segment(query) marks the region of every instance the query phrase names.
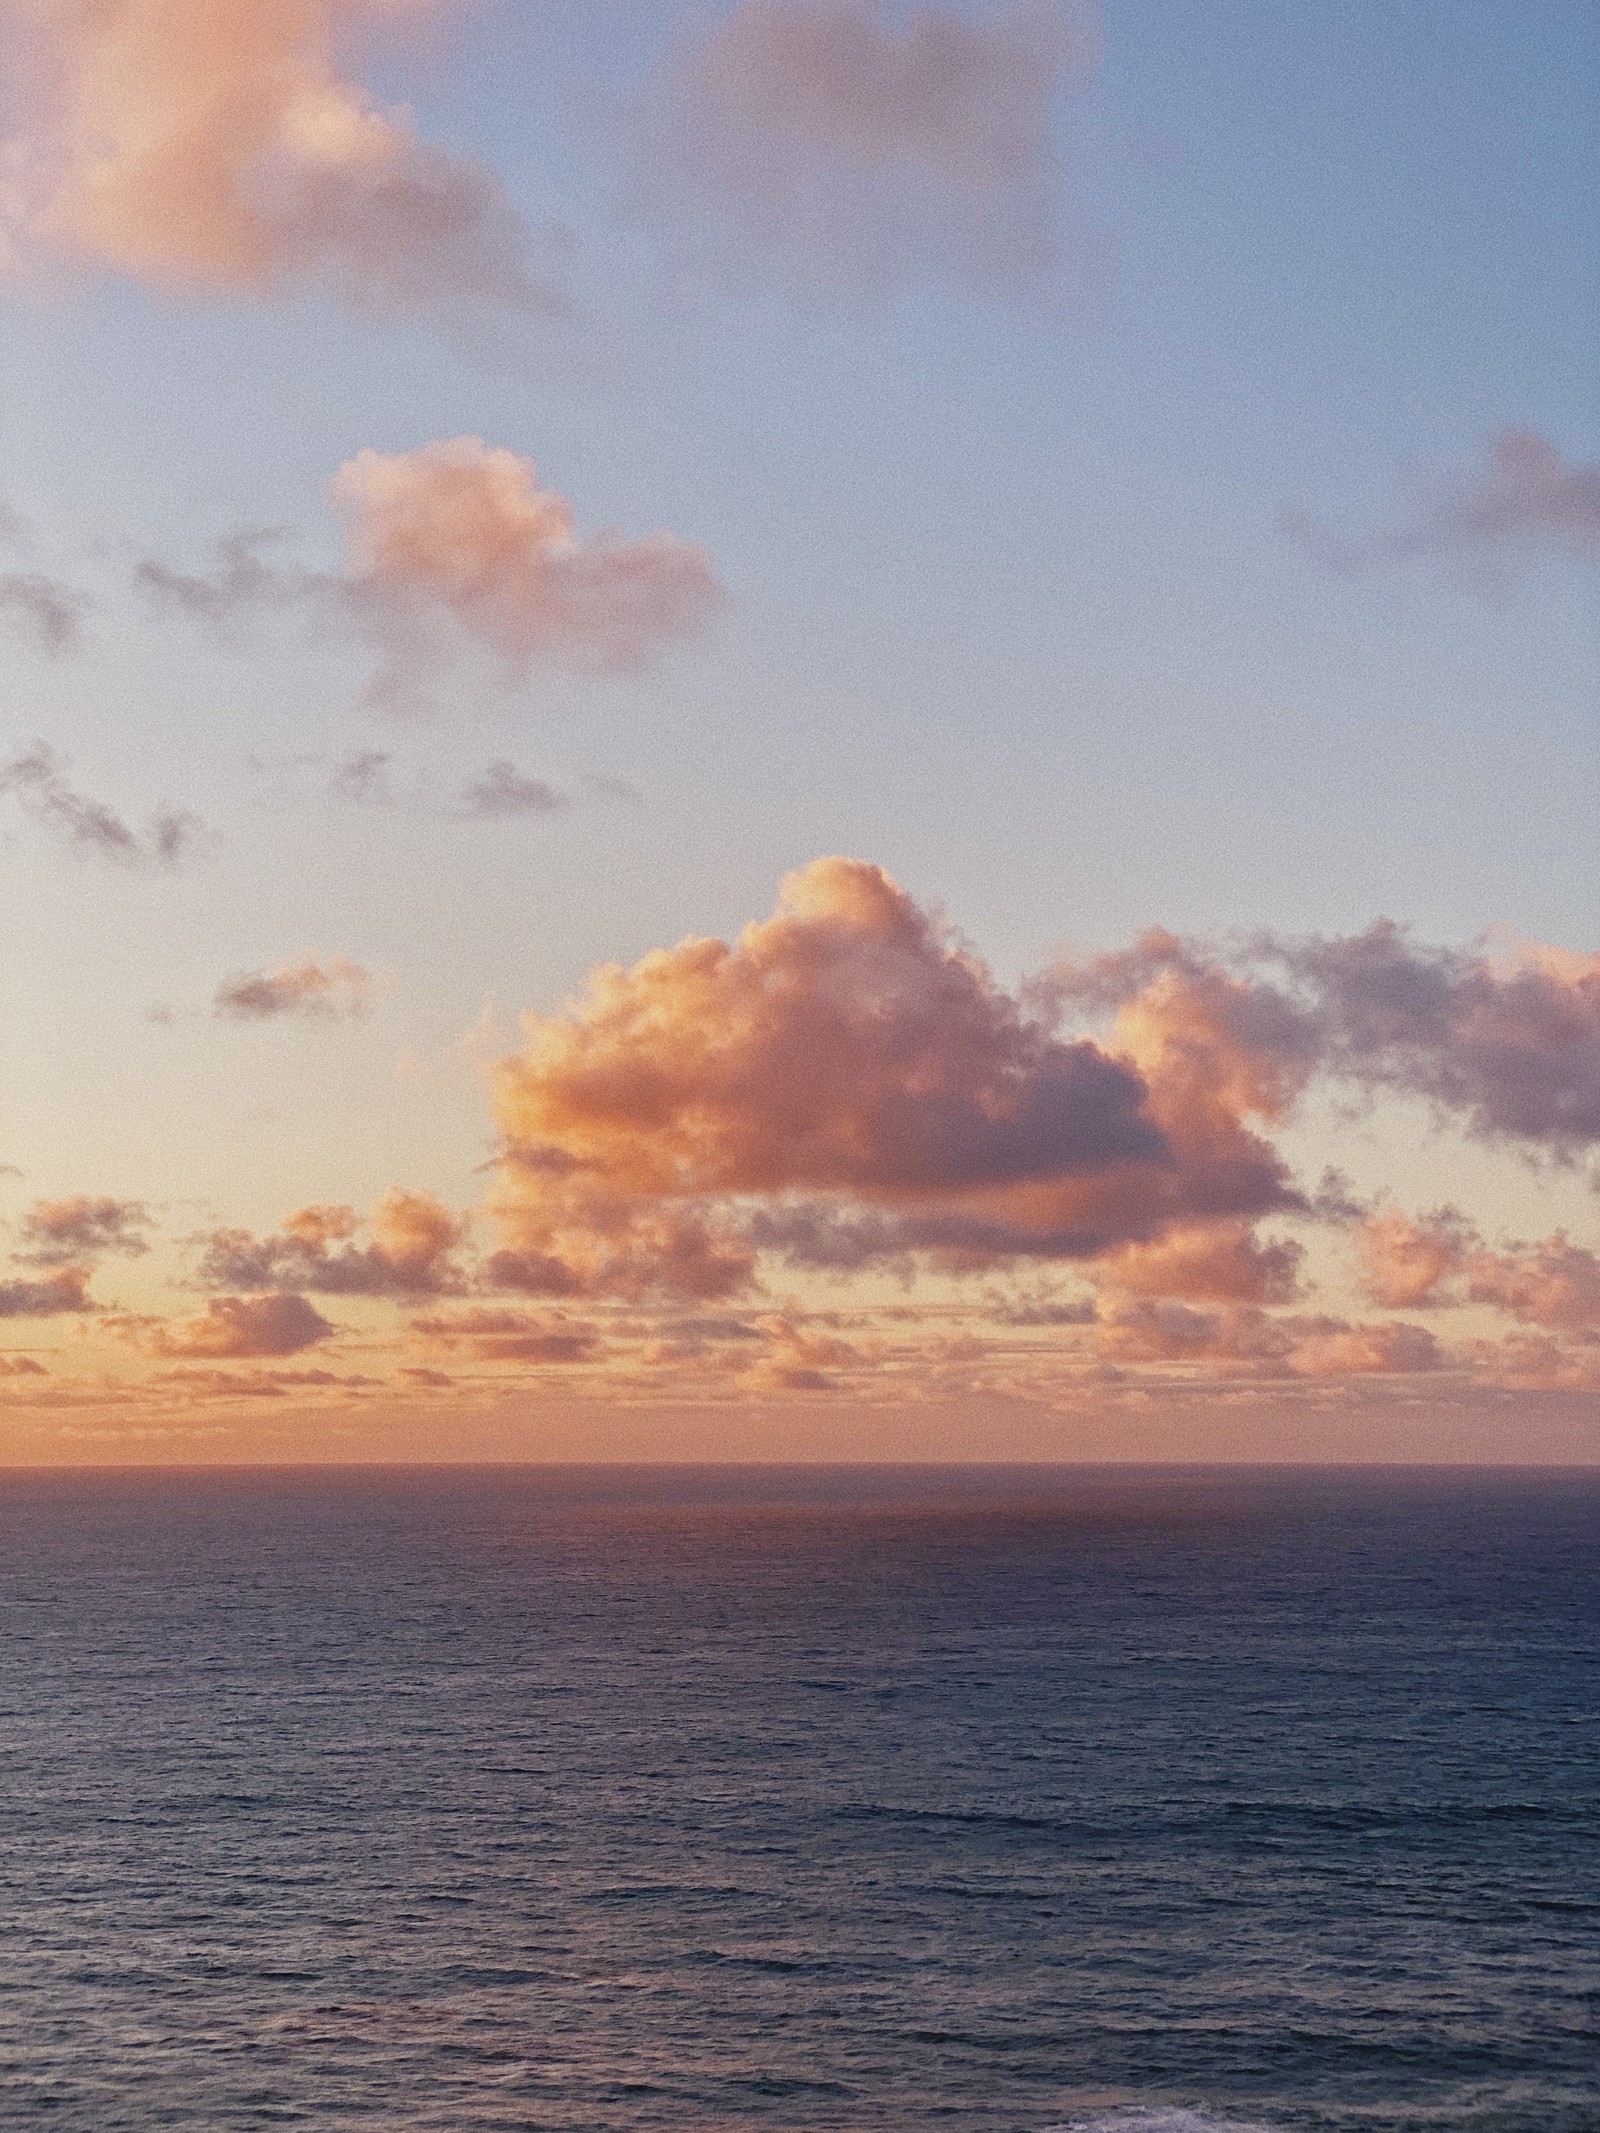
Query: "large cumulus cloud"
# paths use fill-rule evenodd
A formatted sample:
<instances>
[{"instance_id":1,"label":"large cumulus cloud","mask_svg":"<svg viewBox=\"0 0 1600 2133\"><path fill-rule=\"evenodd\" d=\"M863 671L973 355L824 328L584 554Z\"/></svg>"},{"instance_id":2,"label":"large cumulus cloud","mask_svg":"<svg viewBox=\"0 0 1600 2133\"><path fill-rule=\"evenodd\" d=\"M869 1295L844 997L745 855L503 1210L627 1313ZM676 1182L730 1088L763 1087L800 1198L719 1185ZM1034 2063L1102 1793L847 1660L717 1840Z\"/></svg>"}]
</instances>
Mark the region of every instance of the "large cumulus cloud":
<instances>
[{"instance_id":1,"label":"large cumulus cloud","mask_svg":"<svg viewBox=\"0 0 1600 2133\"><path fill-rule=\"evenodd\" d=\"M499 1068L495 1100L507 1147L494 1210L508 1238L500 1272L552 1293L660 1288L709 1297L747 1284L758 1247L814 1263L864 1263L916 1252L974 1266L1021 1256L1085 1258L1185 1223L1226 1221L1299 1205L1282 1161L1246 1119L1274 1114L1283 1094L1224 1031L1180 1029L1153 1003L1103 1044L1055 1037L879 868L833 857L787 878L775 916L745 929L736 944L696 939L592 976L587 996L565 1015L527 1018L525 1050Z\"/></svg>"}]
</instances>

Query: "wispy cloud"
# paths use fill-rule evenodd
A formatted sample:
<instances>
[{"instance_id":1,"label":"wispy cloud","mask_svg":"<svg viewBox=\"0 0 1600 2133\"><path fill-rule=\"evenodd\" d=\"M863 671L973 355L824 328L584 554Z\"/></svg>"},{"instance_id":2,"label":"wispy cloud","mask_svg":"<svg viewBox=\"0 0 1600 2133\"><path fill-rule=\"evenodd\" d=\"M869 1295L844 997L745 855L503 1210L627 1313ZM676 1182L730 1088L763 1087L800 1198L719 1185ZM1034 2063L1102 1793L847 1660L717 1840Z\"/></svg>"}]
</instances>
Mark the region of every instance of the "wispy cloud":
<instances>
[{"instance_id":1,"label":"wispy cloud","mask_svg":"<svg viewBox=\"0 0 1600 2133\"><path fill-rule=\"evenodd\" d=\"M265 972L245 973L224 982L215 994L214 1011L222 1019L237 1021L263 1021L290 1018L321 1020L347 1020L363 1016L370 1002L374 983L367 969L339 955L320 961L308 954L296 962L285 963Z\"/></svg>"},{"instance_id":2,"label":"wispy cloud","mask_svg":"<svg viewBox=\"0 0 1600 2133\"><path fill-rule=\"evenodd\" d=\"M1481 467L1467 474L1435 475L1415 482L1390 523L1360 536L1340 537L1303 510L1285 513L1285 530L1329 569L1348 575L1413 561L1456 561L1480 580L1494 586L1516 565L1554 554L1587 563L1600 562L1600 461L1568 462L1555 444L1531 431L1510 427L1489 443Z\"/></svg>"},{"instance_id":3,"label":"wispy cloud","mask_svg":"<svg viewBox=\"0 0 1600 2133\"><path fill-rule=\"evenodd\" d=\"M91 604L87 596L62 582L30 567L0 570L0 613L42 652L57 656L77 649L82 641L82 621ZM0 502L0 554L8 554L25 564L31 560L32 543L22 522L9 507Z\"/></svg>"},{"instance_id":4,"label":"wispy cloud","mask_svg":"<svg viewBox=\"0 0 1600 2133\"><path fill-rule=\"evenodd\" d=\"M162 809L152 816L143 832L135 829L111 807L76 790L69 782L62 761L47 744L41 742L0 768L0 793L8 793L73 852L86 857L99 857L128 868L153 871L173 869L193 852L203 835L203 825L188 811Z\"/></svg>"},{"instance_id":5,"label":"wispy cloud","mask_svg":"<svg viewBox=\"0 0 1600 2133\"><path fill-rule=\"evenodd\" d=\"M279 537L246 529L223 539L211 569L188 573L157 557L137 564L135 581L151 597L231 636L256 617L297 609L360 631L376 646L383 664L369 694L377 706L404 713L428 709L440 674L465 653L488 654L505 684L523 683L536 668L600 674L637 671L707 628L725 602L714 567L704 550L670 533L577 535L574 508L560 492L541 486L533 460L469 435L392 454L365 449L337 471L328 491L345 529L345 552L337 571L312 571L276 559L269 550ZM389 761L381 751L364 751L345 766L343 797L384 805Z\"/></svg>"},{"instance_id":6,"label":"wispy cloud","mask_svg":"<svg viewBox=\"0 0 1600 2133\"><path fill-rule=\"evenodd\" d=\"M491 763L481 776L463 790L460 810L474 820L501 820L547 815L563 811L571 804L567 796L549 783L519 773L509 761L501 760Z\"/></svg>"}]
</instances>

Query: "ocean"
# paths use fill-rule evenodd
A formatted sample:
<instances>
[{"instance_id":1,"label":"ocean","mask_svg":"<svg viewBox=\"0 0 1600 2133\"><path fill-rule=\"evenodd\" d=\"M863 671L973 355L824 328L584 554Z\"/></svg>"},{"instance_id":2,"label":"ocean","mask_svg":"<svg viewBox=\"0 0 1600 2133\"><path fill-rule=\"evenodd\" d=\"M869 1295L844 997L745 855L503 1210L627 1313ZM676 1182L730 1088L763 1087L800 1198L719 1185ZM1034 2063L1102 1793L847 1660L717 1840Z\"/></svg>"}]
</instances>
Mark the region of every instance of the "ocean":
<instances>
[{"instance_id":1,"label":"ocean","mask_svg":"<svg viewBox=\"0 0 1600 2133\"><path fill-rule=\"evenodd\" d=\"M1600 1474L1167 1470L596 1470L520 1469L0 1476L0 1798L0 2119L87 2133L282 2127L476 2133L476 2129L1037 2133L1052 2127L1203 2133L1239 2126L1369 2133L1595 2133L1600 2127Z\"/></svg>"}]
</instances>

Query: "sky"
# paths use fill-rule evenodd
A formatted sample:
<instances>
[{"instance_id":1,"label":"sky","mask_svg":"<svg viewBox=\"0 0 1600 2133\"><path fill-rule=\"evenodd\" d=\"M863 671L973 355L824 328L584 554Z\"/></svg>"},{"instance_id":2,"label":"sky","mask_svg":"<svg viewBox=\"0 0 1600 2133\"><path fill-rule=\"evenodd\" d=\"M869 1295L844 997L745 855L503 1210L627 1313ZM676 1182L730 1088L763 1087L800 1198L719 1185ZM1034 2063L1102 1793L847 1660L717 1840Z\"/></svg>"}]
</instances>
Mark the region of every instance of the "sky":
<instances>
[{"instance_id":1,"label":"sky","mask_svg":"<svg viewBox=\"0 0 1600 2133\"><path fill-rule=\"evenodd\" d=\"M1101 0L0 0L0 1460L15 1464L339 1459L1138 1459L1578 1461L1600 1458L1599 273L1589 205L1600 156L1600 34L1580 4Z\"/></svg>"}]
</instances>

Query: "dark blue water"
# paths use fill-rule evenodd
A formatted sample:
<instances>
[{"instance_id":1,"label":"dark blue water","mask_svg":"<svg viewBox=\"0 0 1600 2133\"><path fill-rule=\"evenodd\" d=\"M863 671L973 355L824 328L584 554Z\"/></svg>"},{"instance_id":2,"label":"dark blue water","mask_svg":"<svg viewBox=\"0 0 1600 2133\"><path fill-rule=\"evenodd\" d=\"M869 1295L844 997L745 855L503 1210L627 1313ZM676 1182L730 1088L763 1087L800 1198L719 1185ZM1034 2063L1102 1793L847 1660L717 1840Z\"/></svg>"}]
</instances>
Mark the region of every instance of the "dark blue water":
<instances>
[{"instance_id":1,"label":"dark blue water","mask_svg":"<svg viewBox=\"0 0 1600 2133\"><path fill-rule=\"evenodd\" d=\"M67 2129L768 2128L1026 2132L1058 2124L1595 2133L1600 2111L1600 1476L1208 1474L610 1474L530 1471L0 1479L1 2117Z\"/></svg>"}]
</instances>

